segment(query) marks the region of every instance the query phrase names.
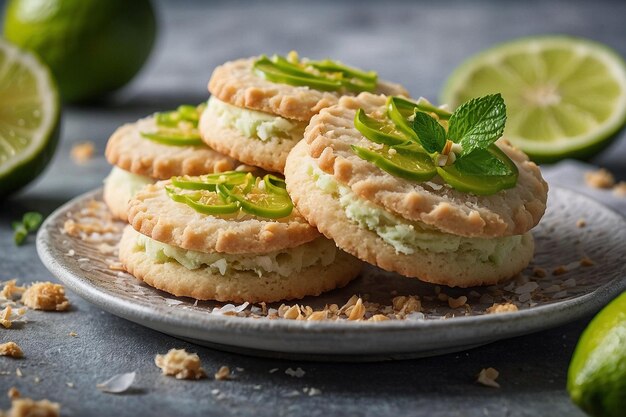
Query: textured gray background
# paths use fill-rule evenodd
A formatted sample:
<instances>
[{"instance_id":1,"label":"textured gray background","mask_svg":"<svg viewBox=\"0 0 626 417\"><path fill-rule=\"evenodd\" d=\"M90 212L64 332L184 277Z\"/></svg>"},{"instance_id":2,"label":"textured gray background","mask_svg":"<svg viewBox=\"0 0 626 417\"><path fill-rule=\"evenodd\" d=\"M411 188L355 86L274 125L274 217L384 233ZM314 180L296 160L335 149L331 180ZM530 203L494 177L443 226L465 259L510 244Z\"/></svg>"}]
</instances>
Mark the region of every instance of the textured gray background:
<instances>
[{"instance_id":1,"label":"textured gray background","mask_svg":"<svg viewBox=\"0 0 626 417\"><path fill-rule=\"evenodd\" d=\"M28 396L62 402L64 416L116 415L225 416L339 415L344 416L583 416L570 402L564 389L567 365L576 341L588 318L553 330L500 342L466 352L427 359L373 364L323 364L251 358L200 348L147 329L103 312L70 293L73 309L67 313L28 313L29 322L20 328L0 331L0 341L15 340L24 348L27 358L17 361L0 357L0 370L22 369L23 377L0 375L0 409L10 405L3 393L12 385ZM48 213L70 198L100 185L109 168L102 156L107 137L120 124L183 102L195 103L207 98L206 85L213 67L228 59L261 53L286 52L293 48L308 57L339 57L349 64L378 70L381 76L404 84L413 95L435 99L447 75L468 56L495 43L521 36L549 33L562 33L589 37L612 46L626 57L626 2L556 1L407 2L333 1L301 2L157 2L161 30L157 46L147 66L128 88L104 104L64 108L61 146L51 166L36 183L0 206L0 280L16 277L23 281L47 280L52 278L37 258L33 239L20 249L13 246L10 222L29 209ZM244 368L236 380L187 382L162 377L153 363L154 354L175 346L198 352L210 374L221 365ZM100 393L94 385L116 373L136 370L139 376L133 391L117 396ZM622 137L594 161L625 177L626 138ZM72 144L89 139L97 144L98 157L81 167L67 157ZM475 374L488 365L499 369L501 390L474 385ZM285 368L299 366L307 373L299 380L284 374ZM307 386L322 390L321 396L291 395ZM79 334L75 339L67 335L71 330ZM211 394L215 388L225 395Z\"/></svg>"}]
</instances>

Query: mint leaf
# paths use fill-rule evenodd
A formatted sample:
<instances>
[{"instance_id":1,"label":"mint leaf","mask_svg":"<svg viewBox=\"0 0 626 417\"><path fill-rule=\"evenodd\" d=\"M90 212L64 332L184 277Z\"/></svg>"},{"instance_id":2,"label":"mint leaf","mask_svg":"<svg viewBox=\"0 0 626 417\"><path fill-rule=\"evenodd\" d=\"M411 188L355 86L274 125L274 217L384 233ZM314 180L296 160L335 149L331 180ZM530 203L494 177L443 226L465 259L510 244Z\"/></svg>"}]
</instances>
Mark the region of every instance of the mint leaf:
<instances>
[{"instance_id":1,"label":"mint leaf","mask_svg":"<svg viewBox=\"0 0 626 417\"><path fill-rule=\"evenodd\" d=\"M506 119L506 106L500 93L473 99L463 104L454 112L449 121L448 137L456 143L460 143L463 149L462 154L464 155L472 153L475 149L484 149L501 137L504 130Z\"/></svg>"},{"instance_id":2,"label":"mint leaf","mask_svg":"<svg viewBox=\"0 0 626 417\"><path fill-rule=\"evenodd\" d=\"M441 152L445 146L446 140L446 134L444 128L433 118L427 114L419 111L415 111L412 127L424 149L429 153Z\"/></svg>"},{"instance_id":3,"label":"mint leaf","mask_svg":"<svg viewBox=\"0 0 626 417\"><path fill-rule=\"evenodd\" d=\"M38 229L42 222L43 218L42 214L37 212L28 212L24 214L22 221L26 229L30 232L34 231Z\"/></svg>"},{"instance_id":4,"label":"mint leaf","mask_svg":"<svg viewBox=\"0 0 626 417\"><path fill-rule=\"evenodd\" d=\"M507 176L512 175L515 173L503 162L486 149L477 149L470 153L462 155L454 163L458 171L468 175L491 176Z\"/></svg>"}]
</instances>

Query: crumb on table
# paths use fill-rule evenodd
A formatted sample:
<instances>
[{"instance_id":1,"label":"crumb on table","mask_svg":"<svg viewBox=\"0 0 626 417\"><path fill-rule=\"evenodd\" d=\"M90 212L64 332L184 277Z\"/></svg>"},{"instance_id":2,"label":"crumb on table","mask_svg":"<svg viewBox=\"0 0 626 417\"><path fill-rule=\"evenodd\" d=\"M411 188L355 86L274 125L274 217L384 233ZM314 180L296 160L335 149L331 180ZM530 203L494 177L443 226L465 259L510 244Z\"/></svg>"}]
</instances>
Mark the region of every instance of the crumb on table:
<instances>
[{"instance_id":1,"label":"crumb on table","mask_svg":"<svg viewBox=\"0 0 626 417\"><path fill-rule=\"evenodd\" d=\"M14 358L23 358L23 352L19 345L12 341L0 344L0 356L6 356Z\"/></svg>"},{"instance_id":2,"label":"crumb on table","mask_svg":"<svg viewBox=\"0 0 626 417\"><path fill-rule=\"evenodd\" d=\"M10 417L60 417L60 404L50 401L46 399L38 401L33 400L29 398L17 398L12 401L12 407L7 411L6 415Z\"/></svg>"},{"instance_id":3,"label":"crumb on table","mask_svg":"<svg viewBox=\"0 0 626 417\"><path fill-rule=\"evenodd\" d=\"M93 142L89 141L85 141L73 145L70 153L71 157L76 163L83 164L92 158L95 152L95 146Z\"/></svg>"},{"instance_id":4,"label":"crumb on table","mask_svg":"<svg viewBox=\"0 0 626 417\"><path fill-rule=\"evenodd\" d=\"M161 369L163 374L173 376L177 379L198 379L206 377L206 373L201 366L201 361L197 354L193 353L189 353L184 349L171 349L165 354L157 354L155 358L155 364Z\"/></svg>"},{"instance_id":5,"label":"crumb on table","mask_svg":"<svg viewBox=\"0 0 626 417\"><path fill-rule=\"evenodd\" d=\"M63 285L57 284L50 282L37 282L28 287L22 296L22 301L26 306L36 310L55 311L64 311L68 310L70 305L68 300L65 295L65 291Z\"/></svg>"},{"instance_id":6,"label":"crumb on table","mask_svg":"<svg viewBox=\"0 0 626 417\"><path fill-rule=\"evenodd\" d=\"M230 379L231 375L231 372L229 367L225 366L221 366L218 371L214 374L214 378L217 380L226 380Z\"/></svg>"}]
</instances>

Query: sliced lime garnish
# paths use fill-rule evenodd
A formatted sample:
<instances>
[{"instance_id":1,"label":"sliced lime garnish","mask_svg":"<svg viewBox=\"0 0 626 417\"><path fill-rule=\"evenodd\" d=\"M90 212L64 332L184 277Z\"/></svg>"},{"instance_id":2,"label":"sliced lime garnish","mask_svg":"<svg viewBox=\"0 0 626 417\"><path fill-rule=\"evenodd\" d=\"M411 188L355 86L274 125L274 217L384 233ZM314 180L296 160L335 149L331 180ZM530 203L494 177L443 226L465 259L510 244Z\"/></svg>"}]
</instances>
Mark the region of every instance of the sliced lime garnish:
<instances>
[{"instance_id":1,"label":"sliced lime garnish","mask_svg":"<svg viewBox=\"0 0 626 417\"><path fill-rule=\"evenodd\" d=\"M303 62L299 62L296 57L292 59L287 59L281 56L276 55L271 58L264 56L255 61L253 68L258 75L272 82L301 86L307 86L324 91L337 91L343 89L354 92L369 91L375 91L377 84L377 76L375 72L365 72L330 60Z\"/></svg>"},{"instance_id":2,"label":"sliced lime garnish","mask_svg":"<svg viewBox=\"0 0 626 417\"><path fill-rule=\"evenodd\" d=\"M159 143L171 146L199 146L204 144L204 143L198 134L187 134L175 133L161 132L157 133L141 132L141 136L145 138L153 141Z\"/></svg>"},{"instance_id":3,"label":"sliced lime garnish","mask_svg":"<svg viewBox=\"0 0 626 417\"><path fill-rule=\"evenodd\" d=\"M236 185L243 184L251 174L243 172L233 171L209 174L201 176L182 176L172 177L171 180L172 184L177 187L182 189L203 190L207 190L216 191L216 184Z\"/></svg>"},{"instance_id":4,"label":"sliced lime garnish","mask_svg":"<svg viewBox=\"0 0 626 417\"><path fill-rule=\"evenodd\" d=\"M355 115L354 122L355 127L363 136L372 141L381 144L394 145L403 143L409 140L404 134L397 129L395 125L388 120L378 120L367 116L362 109L358 109Z\"/></svg>"},{"instance_id":5,"label":"sliced lime garnish","mask_svg":"<svg viewBox=\"0 0 626 417\"><path fill-rule=\"evenodd\" d=\"M454 164L443 167L437 167L437 173L450 185L455 189L459 191L472 193L478 195L489 195L494 194L504 189L511 188L516 185L518 176L518 171L517 167L511 159L495 145L491 145L488 149L480 149L458 159Z\"/></svg>"},{"instance_id":6,"label":"sliced lime garnish","mask_svg":"<svg viewBox=\"0 0 626 417\"><path fill-rule=\"evenodd\" d=\"M381 169L395 176L418 182L427 181L437 174L437 170L429 155L416 145L400 145L391 147L384 145L379 149L370 149L352 145L351 147L355 154L361 158L374 164Z\"/></svg>"},{"instance_id":7,"label":"sliced lime garnish","mask_svg":"<svg viewBox=\"0 0 626 417\"><path fill-rule=\"evenodd\" d=\"M233 213L239 210L239 204L236 202L226 202L218 193L207 191L199 191L193 194L187 194L179 193L172 188L166 187L166 191L169 197L176 202L185 204L192 208L198 212L211 215L218 214L228 214Z\"/></svg>"}]
</instances>

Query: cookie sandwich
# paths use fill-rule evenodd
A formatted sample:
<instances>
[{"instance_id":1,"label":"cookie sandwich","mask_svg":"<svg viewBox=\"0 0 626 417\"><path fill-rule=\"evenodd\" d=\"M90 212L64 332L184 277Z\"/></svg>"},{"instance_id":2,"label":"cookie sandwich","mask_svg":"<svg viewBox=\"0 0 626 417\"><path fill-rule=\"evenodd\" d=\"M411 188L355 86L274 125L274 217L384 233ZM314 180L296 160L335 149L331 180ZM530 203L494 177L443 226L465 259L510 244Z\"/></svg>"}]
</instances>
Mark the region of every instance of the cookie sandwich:
<instances>
[{"instance_id":1,"label":"cookie sandwich","mask_svg":"<svg viewBox=\"0 0 626 417\"><path fill-rule=\"evenodd\" d=\"M289 154L285 171L287 188L301 214L342 249L369 263L384 269L432 283L462 287L492 284L513 276L529 264L533 256L534 243L530 231L540 220L546 208L547 186L538 167L502 137L506 119L505 103L499 94L472 100L462 105L453 114L424 100L411 101L404 98L363 93L356 97L343 97L338 104L323 110L312 119L304 138Z\"/></svg>"},{"instance_id":2,"label":"cookie sandwich","mask_svg":"<svg viewBox=\"0 0 626 417\"><path fill-rule=\"evenodd\" d=\"M211 97L200 121L200 131L204 140L209 146L246 164L257 166L271 172L283 172L287 155L296 143L303 138L304 131L312 116L324 108L337 103L342 95L353 95L366 91L398 95L408 95L405 89L398 85L380 80L374 71L365 72L331 60L315 61L300 59L294 51L286 57L279 56L246 58L225 63L214 70L208 86Z\"/></svg>"},{"instance_id":3,"label":"cookie sandwich","mask_svg":"<svg viewBox=\"0 0 626 417\"><path fill-rule=\"evenodd\" d=\"M352 256L338 249L332 241L324 237L301 216L286 191L284 180L268 174L261 178L250 173L231 171L225 173L200 176L181 176L144 187L129 203L129 223L120 242L119 257L126 270L149 285L177 296L186 296L198 299L237 302L270 302L300 298L321 293L345 285L358 275L362 263Z\"/></svg>"},{"instance_id":4,"label":"cookie sandwich","mask_svg":"<svg viewBox=\"0 0 626 417\"><path fill-rule=\"evenodd\" d=\"M238 163L234 160L211 149L201 140L197 128L199 116L206 104L198 106L180 105L177 110L159 113L122 126L116 130L108 141L105 153L107 159L114 167L105 181L104 192L104 200L114 215L123 220L127 220L127 203L134 194L145 185L177 175L196 175L233 170Z\"/></svg>"}]
</instances>

